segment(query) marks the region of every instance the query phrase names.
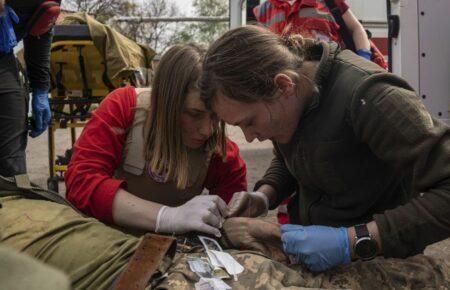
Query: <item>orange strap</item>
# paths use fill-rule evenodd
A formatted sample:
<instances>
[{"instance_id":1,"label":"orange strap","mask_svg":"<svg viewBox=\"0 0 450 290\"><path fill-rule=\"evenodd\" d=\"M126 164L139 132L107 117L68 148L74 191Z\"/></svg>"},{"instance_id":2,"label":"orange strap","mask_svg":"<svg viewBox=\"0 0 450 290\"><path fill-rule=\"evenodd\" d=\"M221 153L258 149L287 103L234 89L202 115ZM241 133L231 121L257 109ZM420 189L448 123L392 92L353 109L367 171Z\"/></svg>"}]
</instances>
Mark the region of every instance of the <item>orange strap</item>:
<instances>
[{"instance_id":1,"label":"orange strap","mask_svg":"<svg viewBox=\"0 0 450 290\"><path fill-rule=\"evenodd\" d=\"M176 239L172 237L153 234L146 234L143 238L131 259L121 274L113 285L112 289L117 290L143 290L149 285L151 277L157 270L160 264L166 255L168 255L172 258L174 257L176 249Z\"/></svg>"}]
</instances>

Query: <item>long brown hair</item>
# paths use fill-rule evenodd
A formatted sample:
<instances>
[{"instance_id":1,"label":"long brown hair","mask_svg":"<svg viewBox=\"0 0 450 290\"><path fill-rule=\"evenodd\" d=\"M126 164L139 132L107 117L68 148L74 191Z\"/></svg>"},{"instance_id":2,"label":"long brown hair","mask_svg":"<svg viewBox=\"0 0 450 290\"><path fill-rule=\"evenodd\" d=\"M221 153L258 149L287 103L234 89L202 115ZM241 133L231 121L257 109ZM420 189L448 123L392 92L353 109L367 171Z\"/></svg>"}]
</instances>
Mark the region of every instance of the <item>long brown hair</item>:
<instances>
[{"instance_id":1,"label":"long brown hair","mask_svg":"<svg viewBox=\"0 0 450 290\"><path fill-rule=\"evenodd\" d=\"M185 99L190 90L199 90L198 84L201 73L201 63L206 49L196 44L173 45L162 57L156 70L151 93L151 109L146 121L146 127L149 133L146 137L146 158L152 171L161 174L166 174L166 181L171 180L175 182L178 188L182 189L187 186L189 165L188 156L188 149L183 143L182 139L181 116ZM224 124L220 123L214 130L206 145L207 150L218 152L225 152L225 141Z\"/></svg>"},{"instance_id":2,"label":"long brown hair","mask_svg":"<svg viewBox=\"0 0 450 290\"><path fill-rule=\"evenodd\" d=\"M284 73L290 76L296 84L300 85L300 79L306 76L298 73L306 56L306 46L314 44L312 40L305 40L299 35L287 35L281 36L273 33L267 29L259 26L251 25L228 31L211 45L206 54L203 64L203 73L201 81L202 97L209 107L218 91L233 99L248 103L259 101L269 101L273 99L278 88L274 81L274 77L279 73Z\"/></svg>"}]
</instances>

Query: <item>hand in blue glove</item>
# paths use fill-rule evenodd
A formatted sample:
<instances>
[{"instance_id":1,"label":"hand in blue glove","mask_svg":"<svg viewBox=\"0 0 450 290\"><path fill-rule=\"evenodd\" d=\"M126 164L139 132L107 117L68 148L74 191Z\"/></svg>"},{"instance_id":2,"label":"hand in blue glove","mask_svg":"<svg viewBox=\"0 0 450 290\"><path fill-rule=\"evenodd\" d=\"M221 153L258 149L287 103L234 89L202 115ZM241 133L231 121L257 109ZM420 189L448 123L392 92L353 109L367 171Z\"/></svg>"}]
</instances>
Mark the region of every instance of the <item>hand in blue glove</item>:
<instances>
[{"instance_id":1,"label":"hand in blue glove","mask_svg":"<svg viewBox=\"0 0 450 290\"><path fill-rule=\"evenodd\" d=\"M370 61L372 56L371 50L366 48L361 48L363 49L358 49L356 52L358 55Z\"/></svg>"},{"instance_id":2,"label":"hand in blue glove","mask_svg":"<svg viewBox=\"0 0 450 290\"><path fill-rule=\"evenodd\" d=\"M324 271L337 265L342 264L346 264L351 261L349 247L349 242L346 227L336 228L324 226L305 226L288 224L281 226L281 230L283 246L285 253L294 256L297 263L303 263L309 270L316 272Z\"/></svg>"},{"instance_id":3,"label":"hand in blue glove","mask_svg":"<svg viewBox=\"0 0 450 290\"><path fill-rule=\"evenodd\" d=\"M33 138L38 136L45 131L49 124L51 120L51 113L49 103L48 94L47 90L39 89L33 89L32 96L32 107L34 122L34 126L33 130L28 134Z\"/></svg>"},{"instance_id":4,"label":"hand in blue glove","mask_svg":"<svg viewBox=\"0 0 450 290\"><path fill-rule=\"evenodd\" d=\"M19 18L11 7L5 4L5 11L4 15L0 17L0 52L8 53L12 51L15 46L17 45L17 41L12 22L17 23L19 22Z\"/></svg>"}]
</instances>

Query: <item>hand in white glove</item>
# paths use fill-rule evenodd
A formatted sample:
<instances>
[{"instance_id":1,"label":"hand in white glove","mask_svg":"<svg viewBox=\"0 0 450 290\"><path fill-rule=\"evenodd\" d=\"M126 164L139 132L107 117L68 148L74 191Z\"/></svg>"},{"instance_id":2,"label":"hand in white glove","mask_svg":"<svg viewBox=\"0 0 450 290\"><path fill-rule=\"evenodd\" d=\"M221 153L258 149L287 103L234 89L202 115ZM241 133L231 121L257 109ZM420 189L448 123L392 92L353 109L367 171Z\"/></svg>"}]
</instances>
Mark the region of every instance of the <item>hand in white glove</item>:
<instances>
[{"instance_id":1,"label":"hand in white glove","mask_svg":"<svg viewBox=\"0 0 450 290\"><path fill-rule=\"evenodd\" d=\"M257 192L244 192L240 192L234 193L233 197L229 203L229 217L255 217L267 214L269 205L268 197L264 193L256 191Z\"/></svg>"},{"instance_id":2,"label":"hand in white glove","mask_svg":"<svg viewBox=\"0 0 450 290\"><path fill-rule=\"evenodd\" d=\"M219 197L215 195L200 195L193 198L181 206L173 207L163 206L158 213L155 232L160 233L166 233L179 234L192 231L196 231L221 237L220 229L224 219L228 214L228 209L226 203Z\"/></svg>"}]
</instances>

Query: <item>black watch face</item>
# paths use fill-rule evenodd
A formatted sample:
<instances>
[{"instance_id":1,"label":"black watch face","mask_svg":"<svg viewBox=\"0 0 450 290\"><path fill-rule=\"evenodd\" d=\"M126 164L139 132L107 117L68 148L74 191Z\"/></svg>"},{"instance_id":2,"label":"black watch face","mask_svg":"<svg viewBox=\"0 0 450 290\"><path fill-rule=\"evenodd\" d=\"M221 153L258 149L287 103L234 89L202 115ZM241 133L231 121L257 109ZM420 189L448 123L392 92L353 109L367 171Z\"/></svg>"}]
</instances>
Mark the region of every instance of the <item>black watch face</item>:
<instances>
[{"instance_id":1,"label":"black watch face","mask_svg":"<svg viewBox=\"0 0 450 290\"><path fill-rule=\"evenodd\" d=\"M375 257L377 253L377 245L375 241L368 237L366 237L358 240L355 245L355 254L359 257L363 259L371 259Z\"/></svg>"}]
</instances>

